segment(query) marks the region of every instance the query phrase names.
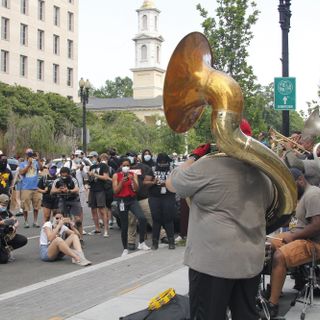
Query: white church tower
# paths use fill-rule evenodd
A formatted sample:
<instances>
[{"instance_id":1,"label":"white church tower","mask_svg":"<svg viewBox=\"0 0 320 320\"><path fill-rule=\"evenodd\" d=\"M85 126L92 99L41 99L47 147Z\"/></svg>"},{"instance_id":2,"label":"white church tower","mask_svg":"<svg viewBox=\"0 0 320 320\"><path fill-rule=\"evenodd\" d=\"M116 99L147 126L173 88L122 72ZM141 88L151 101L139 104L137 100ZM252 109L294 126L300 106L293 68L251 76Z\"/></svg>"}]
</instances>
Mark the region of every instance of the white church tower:
<instances>
[{"instance_id":1,"label":"white church tower","mask_svg":"<svg viewBox=\"0 0 320 320\"><path fill-rule=\"evenodd\" d=\"M145 0L140 8L136 10L138 14L138 34L132 39L135 43L135 67L130 70L133 72L133 99L152 99L162 94L164 73L166 71L161 68L161 45L164 40L158 31L160 9L155 8L154 1L150 0Z\"/></svg>"}]
</instances>

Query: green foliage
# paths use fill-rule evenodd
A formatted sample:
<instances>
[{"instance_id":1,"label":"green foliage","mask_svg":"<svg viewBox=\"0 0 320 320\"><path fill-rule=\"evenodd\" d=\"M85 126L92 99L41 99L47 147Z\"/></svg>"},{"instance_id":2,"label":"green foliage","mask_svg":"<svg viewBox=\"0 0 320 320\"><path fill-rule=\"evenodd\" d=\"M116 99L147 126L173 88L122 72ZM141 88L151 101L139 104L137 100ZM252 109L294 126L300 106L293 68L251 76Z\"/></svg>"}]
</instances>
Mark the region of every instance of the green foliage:
<instances>
[{"instance_id":1,"label":"green foliage","mask_svg":"<svg viewBox=\"0 0 320 320\"><path fill-rule=\"evenodd\" d=\"M71 150L76 144L78 128L81 126L81 114L79 109L75 103L57 94L51 93L34 93L30 89L20 86L11 86L0 82L0 127L3 145L1 147L9 153L7 154L21 153L25 148L30 146L34 149L40 151L48 156Z\"/></svg>"},{"instance_id":2,"label":"green foliage","mask_svg":"<svg viewBox=\"0 0 320 320\"><path fill-rule=\"evenodd\" d=\"M123 78L119 77L116 77L114 81L108 80L105 81L105 86L100 87L100 89L97 89L93 90L92 95L99 98L115 98L132 97L133 95L133 84L132 80L128 77Z\"/></svg>"}]
</instances>

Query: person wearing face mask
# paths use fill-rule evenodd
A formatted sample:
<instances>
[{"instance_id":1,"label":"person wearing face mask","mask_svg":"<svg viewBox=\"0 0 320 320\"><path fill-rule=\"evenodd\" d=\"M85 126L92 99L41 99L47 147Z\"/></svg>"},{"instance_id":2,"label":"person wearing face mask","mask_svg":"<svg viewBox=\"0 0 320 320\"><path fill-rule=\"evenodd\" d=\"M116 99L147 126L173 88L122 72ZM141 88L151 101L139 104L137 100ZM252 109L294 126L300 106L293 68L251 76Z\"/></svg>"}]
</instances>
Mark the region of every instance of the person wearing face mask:
<instances>
[{"instance_id":1,"label":"person wearing face mask","mask_svg":"<svg viewBox=\"0 0 320 320\"><path fill-rule=\"evenodd\" d=\"M169 245L169 249L175 249L174 232L174 218L177 213L175 193L169 191L165 186L166 180L172 170L170 164L172 160L166 153L159 153L157 157L155 171L154 169L152 180L151 179L152 185L149 189L149 203L153 220L152 239L152 249L154 250L158 249L158 246L161 226L163 226L167 234Z\"/></svg>"},{"instance_id":2,"label":"person wearing face mask","mask_svg":"<svg viewBox=\"0 0 320 320\"><path fill-rule=\"evenodd\" d=\"M88 199L88 205L91 209L92 216L95 226L95 230L91 231L89 235L97 235L101 234L99 222L99 214L103 221L104 228L104 232L103 236L106 238L109 237L109 220L110 214L107 208L106 182L110 180L109 169L106 160L107 156L106 154L102 154L103 161L99 162L98 159L98 152L92 151L89 155L93 164L90 168L88 173L88 177L90 189Z\"/></svg>"},{"instance_id":3,"label":"person wearing face mask","mask_svg":"<svg viewBox=\"0 0 320 320\"><path fill-rule=\"evenodd\" d=\"M44 217L44 222L49 221L51 217L51 211L53 214L54 210L58 209L58 199L57 197L50 194L52 186L54 182L57 178L57 166L52 164L49 168L48 173L43 175L40 179L38 183L38 190L42 195L42 205Z\"/></svg>"},{"instance_id":4,"label":"person wearing face mask","mask_svg":"<svg viewBox=\"0 0 320 320\"><path fill-rule=\"evenodd\" d=\"M290 231L275 235L279 240L275 239L271 239L272 246L274 253L272 262L271 283L271 293L268 304L268 308L272 319L276 317L279 309L278 305L283 285L285 281L287 270L289 268L296 267L312 261L312 252L313 248L317 254L316 260L320 258L320 188L309 184L304 175L298 168L291 168L290 170L296 182L298 194L298 202L295 217L297 219L296 223L290 223Z\"/></svg>"},{"instance_id":5,"label":"person wearing face mask","mask_svg":"<svg viewBox=\"0 0 320 320\"><path fill-rule=\"evenodd\" d=\"M0 194L0 244L1 248L0 253L0 263L6 263L13 259L11 251L22 247L27 244L28 239L24 236L16 233L19 224L15 216L8 210L9 200L8 195L4 194Z\"/></svg>"},{"instance_id":6,"label":"person wearing face mask","mask_svg":"<svg viewBox=\"0 0 320 320\"><path fill-rule=\"evenodd\" d=\"M138 250L149 250L149 248L144 241L145 237L146 229L146 219L144 214L137 200L137 191L139 187L138 178L137 174L130 171L131 161L127 158L121 158L121 171L116 172L113 176L112 180L112 184L114 193L114 198L117 202L117 203L121 225L121 237L124 250L123 251L122 256L128 255L128 214L129 210L135 215L139 222L139 241Z\"/></svg>"},{"instance_id":7,"label":"person wearing face mask","mask_svg":"<svg viewBox=\"0 0 320 320\"><path fill-rule=\"evenodd\" d=\"M148 149L146 149L142 151L142 156L141 154L142 162L142 163L150 167L151 168L155 167L155 163L153 159L151 151Z\"/></svg>"},{"instance_id":8,"label":"person wearing face mask","mask_svg":"<svg viewBox=\"0 0 320 320\"><path fill-rule=\"evenodd\" d=\"M11 195L13 187L13 176L11 170L6 166L8 166L7 161L7 156L3 154L1 155L0 156L0 194L6 194L9 196Z\"/></svg>"}]
</instances>

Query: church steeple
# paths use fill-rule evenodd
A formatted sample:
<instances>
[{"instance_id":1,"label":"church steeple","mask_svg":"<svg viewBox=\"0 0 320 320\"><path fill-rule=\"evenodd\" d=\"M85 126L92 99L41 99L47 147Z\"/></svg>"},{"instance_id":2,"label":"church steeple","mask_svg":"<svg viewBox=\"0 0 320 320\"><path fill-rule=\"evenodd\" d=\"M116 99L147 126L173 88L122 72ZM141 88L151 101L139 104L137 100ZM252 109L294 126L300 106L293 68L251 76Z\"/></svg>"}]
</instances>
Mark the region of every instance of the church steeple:
<instances>
[{"instance_id":1,"label":"church steeple","mask_svg":"<svg viewBox=\"0 0 320 320\"><path fill-rule=\"evenodd\" d=\"M153 98L162 94L163 84L163 75L165 71L161 67L161 45L164 40L158 31L160 10L155 7L154 1L149 0L145 0L140 8L136 10L138 14L138 34L132 39L135 43L135 67L131 70L133 73L133 95L134 99L144 99Z\"/></svg>"}]
</instances>

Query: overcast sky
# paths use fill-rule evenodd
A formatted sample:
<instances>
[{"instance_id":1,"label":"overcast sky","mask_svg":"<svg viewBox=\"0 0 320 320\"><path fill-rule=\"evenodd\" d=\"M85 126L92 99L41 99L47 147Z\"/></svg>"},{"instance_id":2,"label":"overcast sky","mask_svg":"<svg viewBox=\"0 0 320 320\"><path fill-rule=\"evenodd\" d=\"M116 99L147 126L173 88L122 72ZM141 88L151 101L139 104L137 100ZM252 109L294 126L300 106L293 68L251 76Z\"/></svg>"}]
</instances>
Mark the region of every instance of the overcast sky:
<instances>
[{"instance_id":1,"label":"overcast sky","mask_svg":"<svg viewBox=\"0 0 320 320\"><path fill-rule=\"evenodd\" d=\"M102 86L106 80L114 80L116 76L133 78L130 68L134 67L134 43L131 39L138 33L137 10L143 4L143 0L79 0L79 77L88 78L95 88ZM289 76L296 77L297 85L297 110L306 109L306 102L317 98L317 92L320 81L320 43L319 39L320 23L320 0L291 0L291 6L292 16L289 37ZM249 50L250 56L249 61L252 65L260 83L266 85L273 81L274 77L282 76L281 57L281 33L278 10L279 0L256 0L260 13L258 21L253 29L255 36ZM196 9L198 2L209 11L210 16L214 16L216 7L216 0L154 0L156 7L161 11L159 19L159 31L165 40L162 44L162 67L166 69L170 57L178 42L187 34L193 31L203 31L200 24L203 20Z\"/></svg>"}]
</instances>

